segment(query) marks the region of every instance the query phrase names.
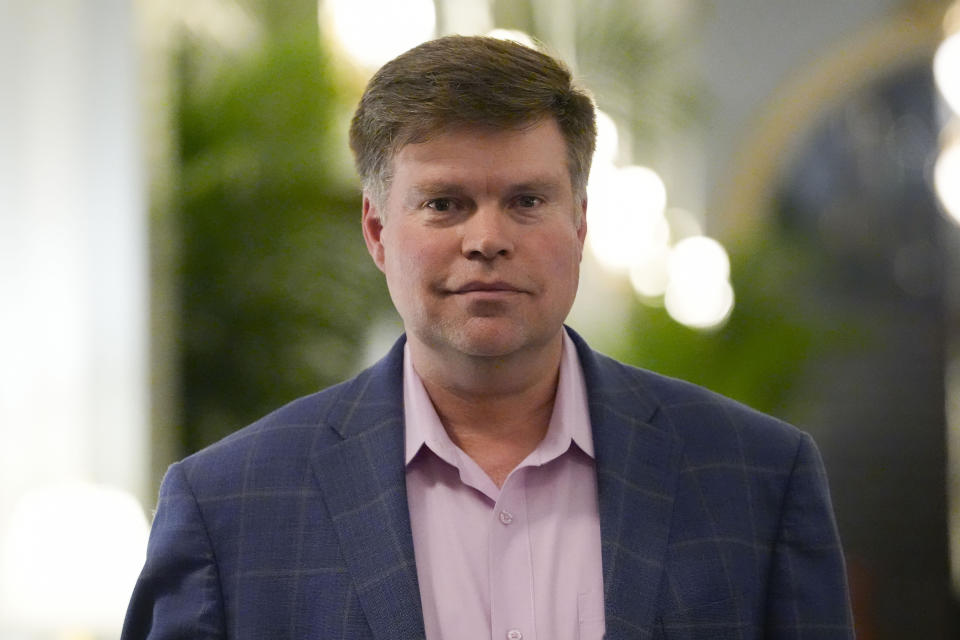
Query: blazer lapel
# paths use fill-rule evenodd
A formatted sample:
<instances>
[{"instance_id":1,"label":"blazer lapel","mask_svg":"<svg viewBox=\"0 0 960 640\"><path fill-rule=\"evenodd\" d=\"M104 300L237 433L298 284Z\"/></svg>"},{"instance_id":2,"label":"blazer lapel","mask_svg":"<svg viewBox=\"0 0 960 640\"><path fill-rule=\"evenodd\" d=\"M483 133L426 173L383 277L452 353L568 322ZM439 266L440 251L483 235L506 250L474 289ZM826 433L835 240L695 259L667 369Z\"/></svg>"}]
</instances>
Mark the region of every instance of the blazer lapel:
<instances>
[{"instance_id":1,"label":"blazer lapel","mask_svg":"<svg viewBox=\"0 0 960 640\"><path fill-rule=\"evenodd\" d=\"M326 418L327 426L338 432L343 441L313 456L313 467L333 523L338 533L341 549L364 613L375 637L383 640L425 637L405 487L402 382L403 339L400 339L384 360L348 384Z\"/></svg>"},{"instance_id":2,"label":"blazer lapel","mask_svg":"<svg viewBox=\"0 0 960 640\"><path fill-rule=\"evenodd\" d=\"M635 378L627 375L622 365L593 352L580 337L570 331L577 346L587 385L596 457L607 638L644 637L653 631L654 618L660 590L682 447L676 436L650 423L659 405L655 398L637 384Z\"/></svg>"}]
</instances>

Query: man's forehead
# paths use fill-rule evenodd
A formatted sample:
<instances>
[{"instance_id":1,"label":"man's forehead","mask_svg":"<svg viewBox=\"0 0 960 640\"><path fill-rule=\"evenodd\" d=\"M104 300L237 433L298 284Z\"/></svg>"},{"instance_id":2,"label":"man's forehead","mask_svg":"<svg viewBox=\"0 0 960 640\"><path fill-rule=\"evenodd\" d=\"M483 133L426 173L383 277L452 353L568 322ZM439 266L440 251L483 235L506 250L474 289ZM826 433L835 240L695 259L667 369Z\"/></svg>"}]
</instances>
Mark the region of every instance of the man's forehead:
<instances>
[{"instance_id":1,"label":"man's forehead","mask_svg":"<svg viewBox=\"0 0 960 640\"><path fill-rule=\"evenodd\" d=\"M475 144L479 142L503 139L518 139L531 132L536 131L542 133L541 138L553 138L554 144L563 145L565 152L567 143L555 118L551 117L541 117L523 121L516 124L500 125L481 123L450 123L439 125L426 125L415 131L399 136L396 145L388 157L391 161L406 153L440 141L456 141L463 144Z\"/></svg>"},{"instance_id":2,"label":"man's forehead","mask_svg":"<svg viewBox=\"0 0 960 640\"><path fill-rule=\"evenodd\" d=\"M537 168L541 172L546 169L565 170L567 160L566 143L556 124L548 120L520 128L460 127L437 132L428 138L406 144L399 148L393 157L394 164L424 165L433 163L450 165L489 162L495 164L502 162L519 161Z\"/></svg>"},{"instance_id":3,"label":"man's forehead","mask_svg":"<svg viewBox=\"0 0 960 640\"><path fill-rule=\"evenodd\" d=\"M551 123L559 133L559 126L555 117L547 115L519 119L515 122L504 122L496 123L472 121L422 122L407 130L402 132L397 139L399 143L397 151L410 144L425 143L439 136L450 135L469 137L480 137L498 134L521 133Z\"/></svg>"}]
</instances>

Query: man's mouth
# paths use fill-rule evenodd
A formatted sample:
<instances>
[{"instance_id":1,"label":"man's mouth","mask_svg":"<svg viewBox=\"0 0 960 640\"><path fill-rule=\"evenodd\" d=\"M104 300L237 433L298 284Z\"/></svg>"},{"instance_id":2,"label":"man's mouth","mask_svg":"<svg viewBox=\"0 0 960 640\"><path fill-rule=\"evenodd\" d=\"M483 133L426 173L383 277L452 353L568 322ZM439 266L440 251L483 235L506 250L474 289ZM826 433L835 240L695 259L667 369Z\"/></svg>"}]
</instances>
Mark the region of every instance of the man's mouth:
<instances>
[{"instance_id":1,"label":"man's mouth","mask_svg":"<svg viewBox=\"0 0 960 640\"><path fill-rule=\"evenodd\" d=\"M480 293L522 293L523 290L509 283L501 281L472 281L451 290L455 294Z\"/></svg>"}]
</instances>

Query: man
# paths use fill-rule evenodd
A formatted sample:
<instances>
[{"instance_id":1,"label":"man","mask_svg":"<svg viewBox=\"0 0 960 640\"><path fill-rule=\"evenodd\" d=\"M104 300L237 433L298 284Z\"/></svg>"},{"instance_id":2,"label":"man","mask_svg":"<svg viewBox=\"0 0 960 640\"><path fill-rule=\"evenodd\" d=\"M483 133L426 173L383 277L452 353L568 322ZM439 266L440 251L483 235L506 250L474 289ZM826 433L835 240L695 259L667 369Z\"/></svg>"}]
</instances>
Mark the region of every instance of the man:
<instances>
[{"instance_id":1,"label":"man","mask_svg":"<svg viewBox=\"0 0 960 640\"><path fill-rule=\"evenodd\" d=\"M587 221L585 186L595 141L594 106L557 61L521 45L484 38L449 37L423 44L384 66L370 82L354 118L350 136L364 188L362 230L371 256L382 271L407 332L386 358L351 381L299 400L169 469L161 490L146 563L130 603L123 638L490 638L511 640L597 638L852 638L843 565L821 461L811 439L793 428L697 387L623 365L592 351L564 322L575 295Z\"/></svg>"}]
</instances>

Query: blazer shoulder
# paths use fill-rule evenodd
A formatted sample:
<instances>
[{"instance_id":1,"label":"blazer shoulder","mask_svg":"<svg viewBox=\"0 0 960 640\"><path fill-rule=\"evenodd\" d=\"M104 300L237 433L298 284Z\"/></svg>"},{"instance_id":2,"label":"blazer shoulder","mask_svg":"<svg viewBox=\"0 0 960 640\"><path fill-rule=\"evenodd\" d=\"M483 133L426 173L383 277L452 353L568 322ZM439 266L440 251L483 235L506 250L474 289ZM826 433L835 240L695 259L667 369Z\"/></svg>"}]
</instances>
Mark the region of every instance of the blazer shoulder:
<instances>
[{"instance_id":1,"label":"blazer shoulder","mask_svg":"<svg viewBox=\"0 0 960 640\"><path fill-rule=\"evenodd\" d=\"M312 457L343 440L331 423L331 417L341 405L353 397L358 387L363 387L366 377L370 375L368 370L354 378L312 394L298 398L216 442L188 456L179 462L188 482L201 492L209 485L220 487L236 483L242 477L248 482L252 478L262 479L264 483L283 481L280 476L289 476L292 482L296 474L301 473Z\"/></svg>"},{"instance_id":2,"label":"blazer shoulder","mask_svg":"<svg viewBox=\"0 0 960 640\"><path fill-rule=\"evenodd\" d=\"M614 387L628 388L634 397L643 398L638 403L651 405L649 423L670 433L682 442L688 458L724 458L734 456L760 461L769 460L778 465L786 464L795 457L801 444L810 437L787 422L756 410L740 402L695 384L629 365L598 354L598 364L606 373L605 378L615 380Z\"/></svg>"},{"instance_id":3,"label":"blazer shoulder","mask_svg":"<svg viewBox=\"0 0 960 640\"><path fill-rule=\"evenodd\" d=\"M370 433L377 427L402 425L402 368L405 337L401 336L385 357L353 378L320 391L297 399L215 443L185 458L179 463L189 485L201 491L207 488L219 493L241 481L244 487L254 486L264 488L301 483L309 462L346 439L358 436L375 437L381 433Z\"/></svg>"}]
</instances>

